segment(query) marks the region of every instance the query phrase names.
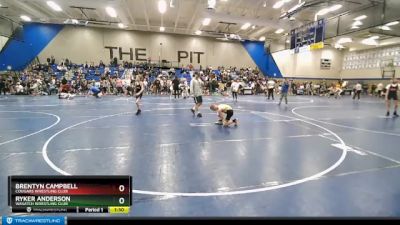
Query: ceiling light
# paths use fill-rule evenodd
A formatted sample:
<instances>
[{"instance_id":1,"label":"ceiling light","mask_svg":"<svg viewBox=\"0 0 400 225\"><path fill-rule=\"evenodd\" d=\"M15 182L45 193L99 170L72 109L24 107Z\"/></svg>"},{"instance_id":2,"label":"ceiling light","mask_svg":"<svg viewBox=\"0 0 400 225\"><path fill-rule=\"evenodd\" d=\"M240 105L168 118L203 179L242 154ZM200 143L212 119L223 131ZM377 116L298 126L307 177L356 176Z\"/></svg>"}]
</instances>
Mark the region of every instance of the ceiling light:
<instances>
[{"instance_id":1,"label":"ceiling light","mask_svg":"<svg viewBox=\"0 0 400 225\"><path fill-rule=\"evenodd\" d=\"M28 22L32 21L31 18L25 15L21 15L20 18L25 21Z\"/></svg>"},{"instance_id":2,"label":"ceiling light","mask_svg":"<svg viewBox=\"0 0 400 225\"><path fill-rule=\"evenodd\" d=\"M325 8L317 12L317 15L321 16L325 15L330 12L330 9L329 8Z\"/></svg>"},{"instance_id":3,"label":"ceiling light","mask_svg":"<svg viewBox=\"0 0 400 225\"><path fill-rule=\"evenodd\" d=\"M161 14L164 14L167 10L167 4L165 0L159 0L158 3L158 9Z\"/></svg>"},{"instance_id":4,"label":"ceiling light","mask_svg":"<svg viewBox=\"0 0 400 225\"><path fill-rule=\"evenodd\" d=\"M211 20L210 18L205 18L203 21L202 25L204 26L208 26L210 24Z\"/></svg>"},{"instance_id":5,"label":"ceiling light","mask_svg":"<svg viewBox=\"0 0 400 225\"><path fill-rule=\"evenodd\" d=\"M71 20L72 24L79 24L79 21L75 19L73 19Z\"/></svg>"},{"instance_id":6,"label":"ceiling light","mask_svg":"<svg viewBox=\"0 0 400 225\"><path fill-rule=\"evenodd\" d=\"M329 13L337 10L343 7L342 5L338 4L336 5L335 5L331 7L322 9L316 13L316 16L323 16Z\"/></svg>"},{"instance_id":7,"label":"ceiling light","mask_svg":"<svg viewBox=\"0 0 400 225\"><path fill-rule=\"evenodd\" d=\"M396 21L388 23L384 26L393 26L399 24L399 21Z\"/></svg>"},{"instance_id":8,"label":"ceiling light","mask_svg":"<svg viewBox=\"0 0 400 225\"><path fill-rule=\"evenodd\" d=\"M361 15L363 16L359 16L353 19L357 21L366 19L368 17L365 15Z\"/></svg>"},{"instance_id":9,"label":"ceiling light","mask_svg":"<svg viewBox=\"0 0 400 225\"><path fill-rule=\"evenodd\" d=\"M352 38L342 38L340 39L339 39L337 43L340 44L350 43L353 42Z\"/></svg>"},{"instance_id":10,"label":"ceiling light","mask_svg":"<svg viewBox=\"0 0 400 225\"><path fill-rule=\"evenodd\" d=\"M242 30L246 30L252 25L250 23L246 23L241 27Z\"/></svg>"},{"instance_id":11,"label":"ceiling light","mask_svg":"<svg viewBox=\"0 0 400 225\"><path fill-rule=\"evenodd\" d=\"M202 33L202 31L200 30L198 30L194 33L197 35L201 35Z\"/></svg>"},{"instance_id":12,"label":"ceiling light","mask_svg":"<svg viewBox=\"0 0 400 225\"><path fill-rule=\"evenodd\" d=\"M160 27L160 31L163 32L165 31L165 27Z\"/></svg>"},{"instance_id":13,"label":"ceiling light","mask_svg":"<svg viewBox=\"0 0 400 225\"><path fill-rule=\"evenodd\" d=\"M290 2L292 0L281 0L277 2L273 5L274 10L275 9L279 9L280 8L286 3ZM266 3L265 4L266 6Z\"/></svg>"},{"instance_id":14,"label":"ceiling light","mask_svg":"<svg viewBox=\"0 0 400 225\"><path fill-rule=\"evenodd\" d=\"M254 24L252 27L253 30L257 28L256 27Z\"/></svg>"},{"instance_id":15,"label":"ceiling light","mask_svg":"<svg viewBox=\"0 0 400 225\"><path fill-rule=\"evenodd\" d=\"M378 28L382 30L388 31L393 30L388 26L382 26Z\"/></svg>"},{"instance_id":16,"label":"ceiling light","mask_svg":"<svg viewBox=\"0 0 400 225\"><path fill-rule=\"evenodd\" d=\"M361 43L365 45L369 45L374 46L379 45L377 41L375 40L370 39L366 39L361 42Z\"/></svg>"},{"instance_id":17,"label":"ceiling light","mask_svg":"<svg viewBox=\"0 0 400 225\"><path fill-rule=\"evenodd\" d=\"M343 6L339 4L335 5L329 8L331 12L334 11L341 9Z\"/></svg>"},{"instance_id":18,"label":"ceiling light","mask_svg":"<svg viewBox=\"0 0 400 225\"><path fill-rule=\"evenodd\" d=\"M284 32L284 29L279 29L275 31L276 34L280 34Z\"/></svg>"},{"instance_id":19,"label":"ceiling light","mask_svg":"<svg viewBox=\"0 0 400 225\"><path fill-rule=\"evenodd\" d=\"M267 6L267 1L264 1L263 6L265 9Z\"/></svg>"},{"instance_id":20,"label":"ceiling light","mask_svg":"<svg viewBox=\"0 0 400 225\"><path fill-rule=\"evenodd\" d=\"M106 7L106 11L109 16L113 18L116 18L117 16L117 14L114 8L110 7Z\"/></svg>"},{"instance_id":21,"label":"ceiling light","mask_svg":"<svg viewBox=\"0 0 400 225\"><path fill-rule=\"evenodd\" d=\"M278 9L282 7L284 4L284 2L283 1L279 1L277 2L273 5L274 10L275 9Z\"/></svg>"},{"instance_id":22,"label":"ceiling light","mask_svg":"<svg viewBox=\"0 0 400 225\"><path fill-rule=\"evenodd\" d=\"M381 37L377 36L373 36L371 37L370 37L366 39L362 40L362 42L361 43L365 45L372 45L374 46L379 45L377 41L375 40L377 40Z\"/></svg>"},{"instance_id":23,"label":"ceiling light","mask_svg":"<svg viewBox=\"0 0 400 225\"><path fill-rule=\"evenodd\" d=\"M47 1L47 5L51 7L54 11L59 11L57 12L62 11L62 9L59 5L52 1Z\"/></svg>"},{"instance_id":24,"label":"ceiling light","mask_svg":"<svg viewBox=\"0 0 400 225\"><path fill-rule=\"evenodd\" d=\"M353 26L358 26L363 25L363 22L359 21L355 21L352 25Z\"/></svg>"},{"instance_id":25,"label":"ceiling light","mask_svg":"<svg viewBox=\"0 0 400 225\"><path fill-rule=\"evenodd\" d=\"M338 43L337 44L336 43L334 47L337 49L342 49L346 48L342 45Z\"/></svg>"},{"instance_id":26,"label":"ceiling light","mask_svg":"<svg viewBox=\"0 0 400 225\"><path fill-rule=\"evenodd\" d=\"M208 0L208 9L214 9L216 5L216 0Z\"/></svg>"},{"instance_id":27,"label":"ceiling light","mask_svg":"<svg viewBox=\"0 0 400 225\"><path fill-rule=\"evenodd\" d=\"M118 27L122 29L127 27L122 23L118 23Z\"/></svg>"},{"instance_id":28,"label":"ceiling light","mask_svg":"<svg viewBox=\"0 0 400 225\"><path fill-rule=\"evenodd\" d=\"M259 38L259 41L265 41L267 39L265 38L267 37L263 36Z\"/></svg>"},{"instance_id":29,"label":"ceiling light","mask_svg":"<svg viewBox=\"0 0 400 225\"><path fill-rule=\"evenodd\" d=\"M170 8L175 8L175 5L174 0L170 0Z\"/></svg>"},{"instance_id":30,"label":"ceiling light","mask_svg":"<svg viewBox=\"0 0 400 225\"><path fill-rule=\"evenodd\" d=\"M376 40L380 38L379 36L373 36L368 39L375 40Z\"/></svg>"},{"instance_id":31,"label":"ceiling light","mask_svg":"<svg viewBox=\"0 0 400 225\"><path fill-rule=\"evenodd\" d=\"M358 26L354 26L354 25L350 28L353 29L360 29L360 27Z\"/></svg>"},{"instance_id":32,"label":"ceiling light","mask_svg":"<svg viewBox=\"0 0 400 225\"><path fill-rule=\"evenodd\" d=\"M293 12L297 10L305 5L305 2L302 2L296 5L290 9L288 10L288 14L289 13Z\"/></svg>"}]
</instances>

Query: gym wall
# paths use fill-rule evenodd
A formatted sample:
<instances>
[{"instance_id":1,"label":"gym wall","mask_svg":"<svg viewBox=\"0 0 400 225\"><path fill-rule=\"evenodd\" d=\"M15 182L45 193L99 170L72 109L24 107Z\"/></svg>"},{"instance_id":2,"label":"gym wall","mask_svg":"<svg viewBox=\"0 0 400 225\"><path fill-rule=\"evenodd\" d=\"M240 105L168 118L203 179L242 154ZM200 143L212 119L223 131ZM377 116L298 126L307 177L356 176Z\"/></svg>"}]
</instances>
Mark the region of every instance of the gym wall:
<instances>
[{"instance_id":1,"label":"gym wall","mask_svg":"<svg viewBox=\"0 0 400 225\"><path fill-rule=\"evenodd\" d=\"M284 77L297 78L305 78L328 79L339 79L342 68L343 56L342 52L330 47L326 47L323 49L293 54L291 50L286 50L273 53L272 54L281 72ZM321 69L321 59L331 59L331 69Z\"/></svg>"},{"instance_id":2,"label":"gym wall","mask_svg":"<svg viewBox=\"0 0 400 225\"><path fill-rule=\"evenodd\" d=\"M192 51L192 65L198 68L199 65L216 67L221 66L251 67L254 68L255 64L249 55L239 42L224 42L209 38L192 36L177 35L145 32L94 28L66 26L49 44L39 55L39 59L44 63L47 57L53 55L59 60L67 58L76 63L94 62L96 64L101 60L107 64L110 60L110 50L104 47L111 47L122 48L122 52L129 53L131 47L133 50L133 61L136 61L135 49L146 49L138 51L141 55L139 59L150 59L159 62L161 54L161 60L166 60L172 62L174 66L188 65L190 62L190 54ZM119 59L119 49L113 49L113 55ZM130 61L130 55L124 53L123 60ZM181 51L182 60L178 65L178 51ZM199 52L201 53L200 58L200 64L198 61Z\"/></svg>"},{"instance_id":3,"label":"gym wall","mask_svg":"<svg viewBox=\"0 0 400 225\"><path fill-rule=\"evenodd\" d=\"M8 40L8 38L3 36L0 36L0 51L1 51L7 42Z\"/></svg>"},{"instance_id":4,"label":"gym wall","mask_svg":"<svg viewBox=\"0 0 400 225\"><path fill-rule=\"evenodd\" d=\"M384 61L393 63L394 66L396 77L400 77L400 45L392 45L383 47L360 51L349 52L349 51L344 52L344 58L343 69L341 75L342 79L382 79L382 67L381 69L382 60Z\"/></svg>"}]
</instances>

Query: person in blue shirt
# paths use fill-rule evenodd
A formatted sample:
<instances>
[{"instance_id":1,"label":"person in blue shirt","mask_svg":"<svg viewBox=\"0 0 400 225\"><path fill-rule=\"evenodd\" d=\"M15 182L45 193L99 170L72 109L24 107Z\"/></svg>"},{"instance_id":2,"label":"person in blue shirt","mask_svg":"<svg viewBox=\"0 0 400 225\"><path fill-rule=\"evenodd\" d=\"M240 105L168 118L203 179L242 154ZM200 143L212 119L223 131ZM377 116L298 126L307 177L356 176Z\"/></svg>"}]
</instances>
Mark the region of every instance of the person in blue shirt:
<instances>
[{"instance_id":1,"label":"person in blue shirt","mask_svg":"<svg viewBox=\"0 0 400 225\"><path fill-rule=\"evenodd\" d=\"M100 95L101 91L100 88L94 85L90 88L90 90L93 94L93 96L97 97L95 98L100 98L99 93Z\"/></svg>"},{"instance_id":2,"label":"person in blue shirt","mask_svg":"<svg viewBox=\"0 0 400 225\"><path fill-rule=\"evenodd\" d=\"M289 88L289 83L287 79L286 77L282 85L281 90L281 96L280 101L278 105L281 105L283 98L285 98L285 102L287 106L288 102L287 97L288 96Z\"/></svg>"}]
</instances>

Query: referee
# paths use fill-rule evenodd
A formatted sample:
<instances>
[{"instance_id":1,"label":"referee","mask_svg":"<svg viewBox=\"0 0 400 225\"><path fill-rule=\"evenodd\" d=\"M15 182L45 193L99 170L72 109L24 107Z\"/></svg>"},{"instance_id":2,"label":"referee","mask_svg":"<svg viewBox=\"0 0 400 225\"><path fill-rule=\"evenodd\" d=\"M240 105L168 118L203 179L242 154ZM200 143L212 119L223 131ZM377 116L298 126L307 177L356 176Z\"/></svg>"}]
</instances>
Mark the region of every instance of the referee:
<instances>
[{"instance_id":1,"label":"referee","mask_svg":"<svg viewBox=\"0 0 400 225\"><path fill-rule=\"evenodd\" d=\"M197 117L201 119L202 115L200 112L200 108L203 102L202 95L203 97L203 89L204 83L200 78L200 74L197 72L195 72L195 78L191 80L190 89L191 94L194 98L195 104L194 106L191 110L194 116L196 116L197 113Z\"/></svg>"}]
</instances>

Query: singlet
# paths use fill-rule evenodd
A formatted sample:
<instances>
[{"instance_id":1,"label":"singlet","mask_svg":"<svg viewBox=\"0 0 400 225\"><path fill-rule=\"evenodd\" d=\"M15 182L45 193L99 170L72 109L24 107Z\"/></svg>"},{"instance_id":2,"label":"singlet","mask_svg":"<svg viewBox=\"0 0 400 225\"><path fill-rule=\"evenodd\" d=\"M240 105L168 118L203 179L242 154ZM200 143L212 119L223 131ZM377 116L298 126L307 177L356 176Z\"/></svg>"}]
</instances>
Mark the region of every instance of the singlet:
<instances>
[{"instance_id":1,"label":"singlet","mask_svg":"<svg viewBox=\"0 0 400 225\"><path fill-rule=\"evenodd\" d=\"M228 105L224 104L221 104L218 106L218 110L221 111L225 112L229 110L232 110L232 107Z\"/></svg>"},{"instance_id":2,"label":"singlet","mask_svg":"<svg viewBox=\"0 0 400 225\"><path fill-rule=\"evenodd\" d=\"M135 87L136 94L137 93L139 93L140 92L142 88L140 82L136 82Z\"/></svg>"},{"instance_id":3,"label":"singlet","mask_svg":"<svg viewBox=\"0 0 400 225\"><path fill-rule=\"evenodd\" d=\"M393 85L395 84L391 84L387 86L387 88L389 91L388 95L391 96L397 96L397 92L399 89L399 85L397 84Z\"/></svg>"}]
</instances>

